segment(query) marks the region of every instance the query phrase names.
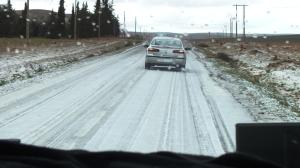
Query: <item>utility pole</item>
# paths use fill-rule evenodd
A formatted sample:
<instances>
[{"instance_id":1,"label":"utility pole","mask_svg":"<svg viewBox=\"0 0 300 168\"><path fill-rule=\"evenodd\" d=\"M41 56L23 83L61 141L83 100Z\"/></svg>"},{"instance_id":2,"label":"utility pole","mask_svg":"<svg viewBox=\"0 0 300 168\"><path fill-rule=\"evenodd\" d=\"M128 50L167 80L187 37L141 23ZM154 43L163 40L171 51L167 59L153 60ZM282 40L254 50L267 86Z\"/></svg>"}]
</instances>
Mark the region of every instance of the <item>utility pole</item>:
<instances>
[{"instance_id":1,"label":"utility pole","mask_svg":"<svg viewBox=\"0 0 300 168\"><path fill-rule=\"evenodd\" d=\"M230 21L230 38L233 38L233 18L231 16Z\"/></svg>"},{"instance_id":2,"label":"utility pole","mask_svg":"<svg viewBox=\"0 0 300 168\"><path fill-rule=\"evenodd\" d=\"M238 16L237 18L238 15L237 12L238 10L237 11L238 6L244 7L243 8L243 38L245 42L246 38L246 34L245 29L246 31L245 18L246 17L245 14L246 16L245 11L245 7L249 5L239 5L235 4L237 5L232 5L236 7L236 38L238 38L238 34L237 30L238 31L237 24L238 18L237 20Z\"/></svg>"},{"instance_id":3,"label":"utility pole","mask_svg":"<svg viewBox=\"0 0 300 168\"><path fill-rule=\"evenodd\" d=\"M29 23L30 23L29 16L29 0L27 0L27 7L26 11L27 9L26 18L26 37L28 43L29 41L30 32L29 34L30 31L29 28L30 28Z\"/></svg>"},{"instance_id":4,"label":"utility pole","mask_svg":"<svg viewBox=\"0 0 300 168\"><path fill-rule=\"evenodd\" d=\"M236 7L236 38L238 38L238 5L236 4L237 5L232 5Z\"/></svg>"},{"instance_id":5,"label":"utility pole","mask_svg":"<svg viewBox=\"0 0 300 168\"><path fill-rule=\"evenodd\" d=\"M74 22L74 40L77 40L77 0L75 0L75 4L74 7L75 11Z\"/></svg>"},{"instance_id":6,"label":"utility pole","mask_svg":"<svg viewBox=\"0 0 300 168\"><path fill-rule=\"evenodd\" d=\"M137 18L135 16L135 38L137 35Z\"/></svg>"},{"instance_id":7,"label":"utility pole","mask_svg":"<svg viewBox=\"0 0 300 168\"><path fill-rule=\"evenodd\" d=\"M101 8L100 6L98 13L98 39L99 39L101 35L101 31L100 26L101 28L100 23L101 19L101 15L102 11L101 13Z\"/></svg>"},{"instance_id":8,"label":"utility pole","mask_svg":"<svg viewBox=\"0 0 300 168\"><path fill-rule=\"evenodd\" d=\"M224 25L225 31L225 37L228 38L228 32L227 25Z\"/></svg>"},{"instance_id":9,"label":"utility pole","mask_svg":"<svg viewBox=\"0 0 300 168\"><path fill-rule=\"evenodd\" d=\"M243 7L243 37L245 42L246 40L246 25L245 21L246 15L246 10L245 12L246 8L245 10L246 6L249 6L247 5L242 5Z\"/></svg>"},{"instance_id":10,"label":"utility pole","mask_svg":"<svg viewBox=\"0 0 300 168\"><path fill-rule=\"evenodd\" d=\"M126 36L126 14L124 10L124 23L123 21L124 25L124 39Z\"/></svg>"}]
</instances>

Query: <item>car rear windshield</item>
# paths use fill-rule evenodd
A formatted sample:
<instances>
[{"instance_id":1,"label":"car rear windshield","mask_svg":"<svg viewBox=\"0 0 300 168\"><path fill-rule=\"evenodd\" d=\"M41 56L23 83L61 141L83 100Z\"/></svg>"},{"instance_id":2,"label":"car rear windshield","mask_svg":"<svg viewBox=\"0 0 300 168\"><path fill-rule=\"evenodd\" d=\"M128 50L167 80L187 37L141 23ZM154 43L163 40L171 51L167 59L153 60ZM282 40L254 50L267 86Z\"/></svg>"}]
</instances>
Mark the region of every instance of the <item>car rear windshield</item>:
<instances>
[{"instance_id":1,"label":"car rear windshield","mask_svg":"<svg viewBox=\"0 0 300 168\"><path fill-rule=\"evenodd\" d=\"M182 44L180 40L172 39L154 39L153 41L152 39L151 45L166 47L168 47L181 48L182 46Z\"/></svg>"}]
</instances>

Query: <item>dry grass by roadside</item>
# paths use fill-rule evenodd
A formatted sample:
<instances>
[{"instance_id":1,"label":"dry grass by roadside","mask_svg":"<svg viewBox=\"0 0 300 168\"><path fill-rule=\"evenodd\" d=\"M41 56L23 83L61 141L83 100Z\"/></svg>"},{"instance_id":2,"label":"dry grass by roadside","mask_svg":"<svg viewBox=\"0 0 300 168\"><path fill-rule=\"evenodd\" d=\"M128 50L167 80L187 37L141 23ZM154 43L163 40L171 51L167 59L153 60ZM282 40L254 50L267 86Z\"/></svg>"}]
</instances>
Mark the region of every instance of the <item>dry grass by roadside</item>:
<instances>
[{"instance_id":1,"label":"dry grass by roadside","mask_svg":"<svg viewBox=\"0 0 300 168\"><path fill-rule=\"evenodd\" d=\"M90 45L99 44L106 42L110 42L113 41L118 40L118 38L104 37L99 39L98 38L82 39L75 40L71 39L57 39L37 38L31 38L28 42L26 39L14 38L0 38L0 53L11 52L15 51L16 49L21 50L30 50L38 48L57 47L63 47L74 46L78 45L78 42L83 43L86 45Z\"/></svg>"},{"instance_id":2,"label":"dry grass by roadside","mask_svg":"<svg viewBox=\"0 0 300 168\"><path fill-rule=\"evenodd\" d=\"M67 40L54 40L49 39L49 41L44 39L33 39L29 46L22 46L22 40L14 39L9 39L4 43L5 39L1 39L4 45L13 43L14 48L9 48L9 51L6 50L0 53L0 86L17 80L21 80L34 77L44 72L76 62L92 57L101 56L106 53L113 52L117 52L132 46L134 46L140 42L140 40L132 39L106 38L100 39L81 39L77 41Z\"/></svg>"}]
</instances>

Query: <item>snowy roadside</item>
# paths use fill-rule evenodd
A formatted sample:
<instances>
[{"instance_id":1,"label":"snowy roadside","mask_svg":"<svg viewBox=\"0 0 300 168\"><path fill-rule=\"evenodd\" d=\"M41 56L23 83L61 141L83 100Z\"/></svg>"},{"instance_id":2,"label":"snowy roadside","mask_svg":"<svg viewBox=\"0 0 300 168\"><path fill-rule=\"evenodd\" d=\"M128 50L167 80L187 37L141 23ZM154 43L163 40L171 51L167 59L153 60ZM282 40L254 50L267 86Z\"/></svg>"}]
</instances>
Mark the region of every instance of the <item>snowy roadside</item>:
<instances>
[{"instance_id":1,"label":"snowy roadside","mask_svg":"<svg viewBox=\"0 0 300 168\"><path fill-rule=\"evenodd\" d=\"M64 43L62 42L54 45L50 45L42 47L37 47L17 49L17 48L12 49L8 47L5 52L0 52L0 86L1 86L14 81L28 79L50 70L53 69L88 58L96 56L100 56L106 53L116 51L128 47L135 45L135 42L129 40L119 39L106 39L99 41L96 40L92 41L80 41L71 43Z\"/></svg>"},{"instance_id":2,"label":"snowy roadside","mask_svg":"<svg viewBox=\"0 0 300 168\"><path fill-rule=\"evenodd\" d=\"M298 63L299 57L293 53L287 51L283 52L284 48L281 48L282 55L274 54L274 49L270 48L270 47L264 50L264 47L253 46L249 45L241 51L239 47L236 43L226 43L222 45L216 44L210 44L206 46L201 43L201 47L196 48L194 52L197 53L199 60L203 62L211 74L210 74L218 83L231 92L236 99L244 106L255 119L256 121L261 122L299 121L300 103L300 67ZM280 48L278 47L276 53L279 53Z\"/></svg>"}]
</instances>

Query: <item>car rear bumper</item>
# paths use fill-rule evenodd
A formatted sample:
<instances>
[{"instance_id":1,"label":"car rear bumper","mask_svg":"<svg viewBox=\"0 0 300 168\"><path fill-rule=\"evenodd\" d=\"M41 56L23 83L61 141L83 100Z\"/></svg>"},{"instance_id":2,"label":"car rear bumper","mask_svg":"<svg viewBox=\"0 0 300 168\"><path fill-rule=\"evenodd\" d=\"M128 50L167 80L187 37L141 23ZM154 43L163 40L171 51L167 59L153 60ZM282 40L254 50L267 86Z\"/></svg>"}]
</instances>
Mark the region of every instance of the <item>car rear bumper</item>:
<instances>
[{"instance_id":1,"label":"car rear bumper","mask_svg":"<svg viewBox=\"0 0 300 168\"><path fill-rule=\"evenodd\" d=\"M186 58L180 58L168 57L152 56L146 56L146 58L145 63L148 64L162 66L185 66L186 62Z\"/></svg>"}]
</instances>

